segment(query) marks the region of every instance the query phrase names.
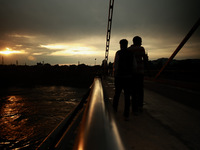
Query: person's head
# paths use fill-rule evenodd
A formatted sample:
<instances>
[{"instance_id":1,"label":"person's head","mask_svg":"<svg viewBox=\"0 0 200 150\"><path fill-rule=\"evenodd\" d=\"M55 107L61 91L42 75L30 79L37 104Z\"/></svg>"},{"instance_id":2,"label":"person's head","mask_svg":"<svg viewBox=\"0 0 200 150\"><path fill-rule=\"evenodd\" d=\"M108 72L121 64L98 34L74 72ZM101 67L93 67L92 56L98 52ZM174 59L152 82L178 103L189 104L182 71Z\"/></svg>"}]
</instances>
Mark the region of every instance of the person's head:
<instances>
[{"instance_id":1,"label":"person's head","mask_svg":"<svg viewBox=\"0 0 200 150\"><path fill-rule=\"evenodd\" d=\"M120 42L120 48L122 49L126 49L128 45L128 41L125 39L121 39L123 40L120 40L119 44Z\"/></svg>"},{"instance_id":2,"label":"person's head","mask_svg":"<svg viewBox=\"0 0 200 150\"><path fill-rule=\"evenodd\" d=\"M142 44L142 38L138 36L135 36L133 39L133 43L134 45L141 46Z\"/></svg>"}]
</instances>

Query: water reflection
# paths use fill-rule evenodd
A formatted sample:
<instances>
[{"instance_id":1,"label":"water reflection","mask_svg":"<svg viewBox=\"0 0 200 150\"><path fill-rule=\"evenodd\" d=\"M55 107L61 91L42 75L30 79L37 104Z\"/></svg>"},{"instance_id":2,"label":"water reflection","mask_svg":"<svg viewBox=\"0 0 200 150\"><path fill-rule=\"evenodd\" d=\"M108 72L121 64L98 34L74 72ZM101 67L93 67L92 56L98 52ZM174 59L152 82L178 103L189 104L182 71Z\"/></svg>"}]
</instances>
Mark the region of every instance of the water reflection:
<instances>
[{"instance_id":1,"label":"water reflection","mask_svg":"<svg viewBox=\"0 0 200 150\"><path fill-rule=\"evenodd\" d=\"M25 104L22 97L20 96L8 96L6 97L7 101L4 104L1 109L1 117L0 121L1 131L1 137L3 137L5 141L1 143L10 147L11 147L20 141L26 140L27 138L27 136L29 136L33 134L33 127L28 128L28 129L26 128L28 119L29 118L23 117L24 110L24 106Z\"/></svg>"},{"instance_id":2,"label":"water reflection","mask_svg":"<svg viewBox=\"0 0 200 150\"><path fill-rule=\"evenodd\" d=\"M37 145L39 145L42 141L57 125L77 104L87 89L79 89L61 86L51 86L49 87L41 87L25 89L21 88L14 89L10 89L6 97L1 96L0 99L0 149L35 149Z\"/></svg>"}]
</instances>

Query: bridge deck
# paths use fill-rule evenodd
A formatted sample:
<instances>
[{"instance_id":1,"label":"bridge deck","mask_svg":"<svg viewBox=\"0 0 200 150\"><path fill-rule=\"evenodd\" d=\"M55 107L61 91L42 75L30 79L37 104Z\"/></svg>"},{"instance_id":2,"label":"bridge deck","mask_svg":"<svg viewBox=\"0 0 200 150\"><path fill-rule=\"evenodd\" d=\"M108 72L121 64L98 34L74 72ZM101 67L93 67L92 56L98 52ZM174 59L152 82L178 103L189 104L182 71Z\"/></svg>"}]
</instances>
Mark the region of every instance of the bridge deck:
<instances>
[{"instance_id":1,"label":"bridge deck","mask_svg":"<svg viewBox=\"0 0 200 150\"><path fill-rule=\"evenodd\" d=\"M179 149L183 150L192 149L200 149L200 145L199 141L200 137L200 110L190 107L185 104L181 104L178 96L185 94L193 98L187 100L190 101L194 100L194 98L199 99L200 93L196 91L196 92L173 87L160 85L162 89L166 95L161 94L151 90L145 88L144 95L144 99L145 103L144 108L144 112L138 116L130 115L130 121L124 121L123 114L123 105L124 107L123 98L123 94L121 94L119 105L119 111L115 114L119 127L120 132L124 143L127 149L148 150L167 150L172 149L176 150ZM108 79L103 81L104 86L108 94L110 100L112 100L114 93L114 85L112 79ZM145 83L146 87L155 87L159 88L159 85L153 82L147 82ZM178 102L173 100L178 99ZM192 105L196 105L197 99L196 102ZM176 91L178 95L175 95Z\"/></svg>"}]
</instances>

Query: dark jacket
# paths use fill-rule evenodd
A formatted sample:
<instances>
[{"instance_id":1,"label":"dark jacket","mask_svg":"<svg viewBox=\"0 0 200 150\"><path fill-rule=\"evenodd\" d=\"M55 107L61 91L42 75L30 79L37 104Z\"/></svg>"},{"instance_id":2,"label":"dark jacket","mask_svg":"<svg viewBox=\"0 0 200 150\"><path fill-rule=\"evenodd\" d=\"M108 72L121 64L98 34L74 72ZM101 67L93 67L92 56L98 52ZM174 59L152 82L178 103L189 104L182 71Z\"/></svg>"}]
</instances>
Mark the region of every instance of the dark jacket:
<instances>
[{"instance_id":1,"label":"dark jacket","mask_svg":"<svg viewBox=\"0 0 200 150\"><path fill-rule=\"evenodd\" d=\"M115 56L114 67L114 73L115 77L131 77L133 68L133 57L131 52L126 49L122 49L122 50L117 51Z\"/></svg>"}]
</instances>

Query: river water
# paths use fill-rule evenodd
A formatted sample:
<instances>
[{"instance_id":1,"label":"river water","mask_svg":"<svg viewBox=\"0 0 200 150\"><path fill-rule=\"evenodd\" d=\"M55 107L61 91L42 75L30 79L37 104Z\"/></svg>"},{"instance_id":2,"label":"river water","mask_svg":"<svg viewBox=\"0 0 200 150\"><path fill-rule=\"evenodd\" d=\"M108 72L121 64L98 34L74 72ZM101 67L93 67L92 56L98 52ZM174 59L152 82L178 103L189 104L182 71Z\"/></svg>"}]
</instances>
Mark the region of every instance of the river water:
<instances>
[{"instance_id":1,"label":"river water","mask_svg":"<svg viewBox=\"0 0 200 150\"><path fill-rule=\"evenodd\" d=\"M6 150L9 149L35 149L44 139L66 116L79 102L87 90L88 89L75 88L63 86L39 86L41 87L27 88L12 88L1 90L0 97L0 149Z\"/></svg>"}]
</instances>

